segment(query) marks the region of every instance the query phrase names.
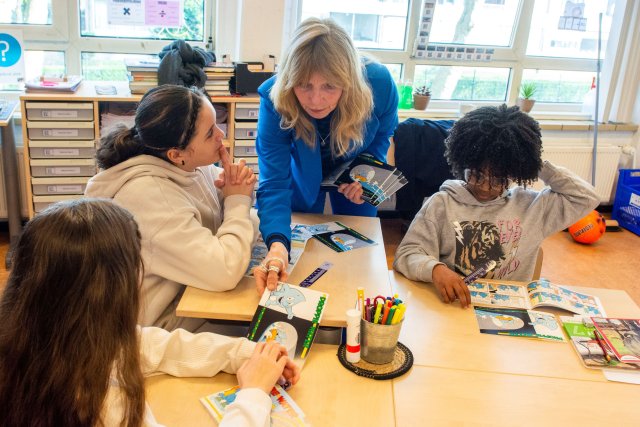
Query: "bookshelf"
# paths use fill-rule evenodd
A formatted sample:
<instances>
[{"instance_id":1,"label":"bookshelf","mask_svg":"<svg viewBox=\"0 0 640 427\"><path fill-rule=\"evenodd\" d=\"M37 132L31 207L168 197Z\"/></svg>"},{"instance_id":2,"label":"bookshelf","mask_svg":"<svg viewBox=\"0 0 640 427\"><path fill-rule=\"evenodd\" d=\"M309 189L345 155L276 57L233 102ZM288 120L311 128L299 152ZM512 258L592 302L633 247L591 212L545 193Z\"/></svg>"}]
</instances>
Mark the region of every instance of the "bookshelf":
<instances>
[{"instance_id":1,"label":"bookshelf","mask_svg":"<svg viewBox=\"0 0 640 427\"><path fill-rule=\"evenodd\" d=\"M130 93L128 82L83 81L75 93L57 93L53 92L25 93L20 96L20 107L22 114L22 128L24 151L25 190L26 194L28 218L32 218L35 214L54 202L82 197L87 180L97 172L94 156L96 147L101 135L101 112L105 111L110 103L132 103L133 109L143 96ZM257 158L255 152L255 133L259 100L257 96L226 96L213 98L214 104L224 104L228 111L226 136L223 142L230 152L244 158L257 172ZM97 95L96 86L113 85L116 89L116 95Z\"/></svg>"}]
</instances>

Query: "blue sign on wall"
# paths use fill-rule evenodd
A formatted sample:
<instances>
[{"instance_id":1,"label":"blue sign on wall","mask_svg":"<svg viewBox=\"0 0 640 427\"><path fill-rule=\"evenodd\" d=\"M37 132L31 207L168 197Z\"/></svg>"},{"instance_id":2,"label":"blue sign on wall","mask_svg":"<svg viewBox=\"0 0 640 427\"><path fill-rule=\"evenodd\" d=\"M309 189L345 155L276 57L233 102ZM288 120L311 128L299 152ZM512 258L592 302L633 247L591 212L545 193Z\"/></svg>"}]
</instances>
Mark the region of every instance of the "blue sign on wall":
<instances>
[{"instance_id":1,"label":"blue sign on wall","mask_svg":"<svg viewBox=\"0 0 640 427\"><path fill-rule=\"evenodd\" d=\"M16 64L20 60L22 55L22 51L21 46L17 39L11 35L6 33L0 33L0 67L10 67Z\"/></svg>"}]
</instances>

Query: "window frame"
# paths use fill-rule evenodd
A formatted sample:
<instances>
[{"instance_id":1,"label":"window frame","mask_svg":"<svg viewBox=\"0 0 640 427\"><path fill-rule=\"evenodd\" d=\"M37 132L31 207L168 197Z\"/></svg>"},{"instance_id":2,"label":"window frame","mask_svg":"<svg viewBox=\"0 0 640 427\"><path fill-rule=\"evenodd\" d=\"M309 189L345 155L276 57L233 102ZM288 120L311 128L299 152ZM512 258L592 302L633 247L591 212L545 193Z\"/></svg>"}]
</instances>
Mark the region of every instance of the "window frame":
<instances>
[{"instance_id":1,"label":"window frame","mask_svg":"<svg viewBox=\"0 0 640 427\"><path fill-rule=\"evenodd\" d=\"M402 78L414 80L415 65L450 65L454 66L463 64L476 67L507 67L512 69L507 88L507 98L504 102L513 106L517 99L524 69L536 69L596 72L597 59L579 59L529 56L525 55L535 0L522 0L516 17L516 26L511 47L494 47L495 53L491 61L457 61L416 59L411 56L414 39L418 30L418 22L423 0L410 0L407 30L405 36L405 50L360 49L384 63L402 63ZM617 29L633 6L626 0L616 0L612 29L607 45L601 47L602 52L610 52L605 59L601 61L600 93L601 105L610 108L613 90L609 86L613 81L612 77L621 71L619 56L624 49L623 34ZM554 117L561 117L569 119L588 119L588 114L581 112L582 104L570 103L551 103L537 102L533 115L539 118ZM460 104L471 103L478 105L494 105L498 103L475 101L431 100L430 110L439 111L445 115L459 109ZM302 10L302 0L295 0L291 6L295 10L297 17L296 26L300 21ZM634 31L638 28L631 28L627 31Z\"/></svg>"},{"instance_id":2,"label":"window frame","mask_svg":"<svg viewBox=\"0 0 640 427\"><path fill-rule=\"evenodd\" d=\"M171 40L158 40L139 38L116 38L91 36L87 37L80 36L79 0L52 0L52 25L11 24L8 28L21 30L23 34L24 50L31 50L64 51L65 58L66 74L81 74L81 52L89 52L130 54L158 54ZM194 46L205 47L209 38L213 39L214 0L204 0L204 42L188 42Z\"/></svg>"}]
</instances>

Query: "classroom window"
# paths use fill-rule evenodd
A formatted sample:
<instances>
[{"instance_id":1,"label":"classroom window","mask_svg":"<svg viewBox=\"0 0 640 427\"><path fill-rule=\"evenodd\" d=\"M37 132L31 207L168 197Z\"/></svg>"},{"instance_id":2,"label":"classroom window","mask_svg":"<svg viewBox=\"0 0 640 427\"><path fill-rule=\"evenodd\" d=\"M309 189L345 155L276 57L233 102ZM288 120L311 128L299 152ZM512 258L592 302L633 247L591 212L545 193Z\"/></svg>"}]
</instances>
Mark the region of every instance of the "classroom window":
<instances>
[{"instance_id":1,"label":"classroom window","mask_svg":"<svg viewBox=\"0 0 640 427\"><path fill-rule=\"evenodd\" d=\"M531 24L526 54L534 56L596 59L597 53L599 18L599 14L603 12L602 25L602 37L601 58L605 58L605 49L609 36L614 10L615 2L607 0L584 0L579 2L541 1L535 3Z\"/></svg>"},{"instance_id":2,"label":"classroom window","mask_svg":"<svg viewBox=\"0 0 640 427\"><path fill-rule=\"evenodd\" d=\"M128 81L125 59L139 60L140 61L144 60L157 59L157 55L127 54L89 52L82 52L81 56L82 74L86 80L115 81Z\"/></svg>"},{"instance_id":3,"label":"classroom window","mask_svg":"<svg viewBox=\"0 0 640 427\"><path fill-rule=\"evenodd\" d=\"M50 76L61 75L65 75L65 63L64 52L60 51L47 51L25 50L24 60L25 62L25 76L26 80L30 80L38 78L43 75Z\"/></svg>"},{"instance_id":4,"label":"classroom window","mask_svg":"<svg viewBox=\"0 0 640 427\"><path fill-rule=\"evenodd\" d=\"M445 66L417 65L415 68L414 87L425 86L430 87L432 92L432 99L483 101L505 101L511 70L507 68L474 67L460 66Z\"/></svg>"},{"instance_id":5,"label":"classroom window","mask_svg":"<svg viewBox=\"0 0 640 427\"><path fill-rule=\"evenodd\" d=\"M502 2L487 2L460 0L449 0L445 1L438 1L435 8L431 30L429 37L429 43L435 43L470 44L484 46L502 46L506 47L511 45L515 28L517 13L520 6L520 0L506 0Z\"/></svg>"},{"instance_id":6,"label":"classroom window","mask_svg":"<svg viewBox=\"0 0 640 427\"><path fill-rule=\"evenodd\" d=\"M190 41L204 41L204 0L180 0L154 1L130 0L121 5L116 2L105 0L79 0L80 35L84 37L137 38L168 40L182 39Z\"/></svg>"},{"instance_id":7,"label":"classroom window","mask_svg":"<svg viewBox=\"0 0 640 427\"><path fill-rule=\"evenodd\" d=\"M33 0L29 1L19 0L0 0L0 24L21 24L44 25L52 25L52 4L51 0Z\"/></svg>"},{"instance_id":8,"label":"classroom window","mask_svg":"<svg viewBox=\"0 0 640 427\"><path fill-rule=\"evenodd\" d=\"M403 50L406 32L409 0L363 0L353 1L333 0L329 1L303 0L301 10L301 20L311 17L326 18L332 18L350 34L356 47L371 49L384 49Z\"/></svg>"},{"instance_id":9,"label":"classroom window","mask_svg":"<svg viewBox=\"0 0 640 427\"><path fill-rule=\"evenodd\" d=\"M398 64L384 63L384 64L389 71L392 77L395 82L399 82L401 78L402 70L402 64Z\"/></svg>"},{"instance_id":10,"label":"classroom window","mask_svg":"<svg viewBox=\"0 0 640 427\"><path fill-rule=\"evenodd\" d=\"M543 70L525 69L523 71L522 82L535 82L537 90L535 96L535 100L540 102L559 103L582 103L585 95L589 90L595 76L594 72L573 71L551 70Z\"/></svg>"}]
</instances>

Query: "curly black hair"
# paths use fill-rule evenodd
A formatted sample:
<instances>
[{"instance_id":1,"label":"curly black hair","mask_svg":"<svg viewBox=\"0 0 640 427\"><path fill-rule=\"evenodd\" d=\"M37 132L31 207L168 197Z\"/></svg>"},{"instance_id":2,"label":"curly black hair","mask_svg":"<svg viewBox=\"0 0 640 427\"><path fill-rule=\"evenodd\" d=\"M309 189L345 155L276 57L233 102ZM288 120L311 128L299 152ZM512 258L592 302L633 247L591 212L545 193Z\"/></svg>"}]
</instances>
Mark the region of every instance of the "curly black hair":
<instances>
[{"instance_id":1,"label":"curly black hair","mask_svg":"<svg viewBox=\"0 0 640 427\"><path fill-rule=\"evenodd\" d=\"M498 107L490 106L482 107L471 111L455 123L445 142L446 147L445 155L453 173L458 179L464 179L464 169L480 171L486 169L490 171L491 177L510 179L521 185L528 185L537 179L539 171L542 167L542 143L539 123L515 106L508 107L504 104Z\"/></svg>"}]
</instances>

